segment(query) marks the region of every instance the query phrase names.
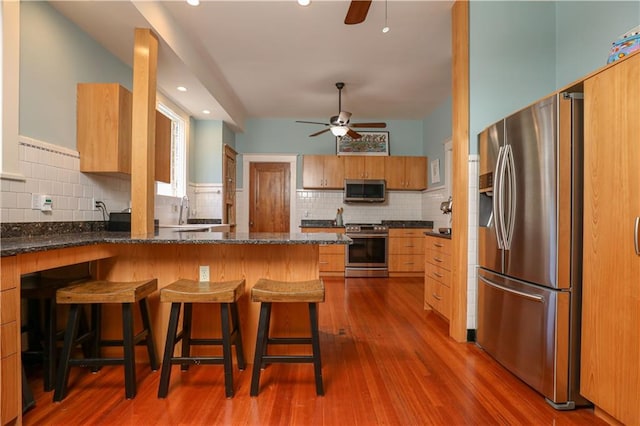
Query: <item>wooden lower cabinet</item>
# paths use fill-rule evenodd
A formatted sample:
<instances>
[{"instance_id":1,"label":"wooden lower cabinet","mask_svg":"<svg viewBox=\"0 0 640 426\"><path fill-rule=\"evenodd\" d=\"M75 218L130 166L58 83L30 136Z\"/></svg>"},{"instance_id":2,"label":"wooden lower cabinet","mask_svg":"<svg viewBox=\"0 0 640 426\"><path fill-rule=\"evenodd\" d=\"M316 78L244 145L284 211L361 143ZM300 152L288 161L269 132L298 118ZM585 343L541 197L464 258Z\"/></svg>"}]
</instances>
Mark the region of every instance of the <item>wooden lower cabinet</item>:
<instances>
[{"instance_id":1,"label":"wooden lower cabinet","mask_svg":"<svg viewBox=\"0 0 640 426\"><path fill-rule=\"evenodd\" d=\"M319 270L321 276L344 276L345 264L345 246L341 245L327 245L319 247ZM307 233L345 233L344 228L302 228L302 232Z\"/></svg>"},{"instance_id":2,"label":"wooden lower cabinet","mask_svg":"<svg viewBox=\"0 0 640 426\"><path fill-rule=\"evenodd\" d=\"M424 269L424 233L428 229L418 228L393 228L389 230L388 259L389 272L390 276L422 276Z\"/></svg>"},{"instance_id":3,"label":"wooden lower cabinet","mask_svg":"<svg viewBox=\"0 0 640 426\"><path fill-rule=\"evenodd\" d=\"M20 389L21 377L19 323L20 302L18 285L19 280L16 257L3 257L0 262L2 273L0 277L0 363L0 426L9 423L19 418L21 411L21 393L15 390Z\"/></svg>"},{"instance_id":4,"label":"wooden lower cabinet","mask_svg":"<svg viewBox=\"0 0 640 426\"><path fill-rule=\"evenodd\" d=\"M437 312L449 321L451 314L451 240L446 238L431 236L425 236L425 284L424 303L425 309L432 309Z\"/></svg>"}]
</instances>

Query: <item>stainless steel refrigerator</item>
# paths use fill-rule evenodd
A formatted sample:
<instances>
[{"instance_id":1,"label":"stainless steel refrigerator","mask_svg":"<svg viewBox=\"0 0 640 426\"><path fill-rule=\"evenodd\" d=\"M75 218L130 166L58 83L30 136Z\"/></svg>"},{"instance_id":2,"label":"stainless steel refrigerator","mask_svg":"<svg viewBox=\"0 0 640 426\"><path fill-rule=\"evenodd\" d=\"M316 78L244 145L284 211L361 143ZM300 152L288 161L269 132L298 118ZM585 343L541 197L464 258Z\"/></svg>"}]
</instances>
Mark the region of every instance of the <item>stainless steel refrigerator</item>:
<instances>
[{"instance_id":1,"label":"stainless steel refrigerator","mask_svg":"<svg viewBox=\"0 0 640 426\"><path fill-rule=\"evenodd\" d=\"M517 112L490 126L479 135L480 166L479 170L478 293L477 343L501 364L544 396L555 409L570 409L588 402L579 395L579 356L582 249L582 123L583 103L580 94L557 94Z\"/></svg>"}]
</instances>

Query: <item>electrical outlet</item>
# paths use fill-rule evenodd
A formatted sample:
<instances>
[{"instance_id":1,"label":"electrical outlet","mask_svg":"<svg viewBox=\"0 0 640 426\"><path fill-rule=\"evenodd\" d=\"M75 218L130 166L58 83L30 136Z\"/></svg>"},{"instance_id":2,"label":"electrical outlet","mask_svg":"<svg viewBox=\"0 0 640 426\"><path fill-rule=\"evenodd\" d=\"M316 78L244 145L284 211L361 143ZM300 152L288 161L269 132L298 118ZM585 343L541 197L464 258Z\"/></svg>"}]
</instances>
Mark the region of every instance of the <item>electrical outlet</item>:
<instances>
[{"instance_id":1,"label":"electrical outlet","mask_svg":"<svg viewBox=\"0 0 640 426\"><path fill-rule=\"evenodd\" d=\"M209 266L207 265L201 265L199 268L199 281L202 282L208 282L210 279L210 273Z\"/></svg>"}]
</instances>

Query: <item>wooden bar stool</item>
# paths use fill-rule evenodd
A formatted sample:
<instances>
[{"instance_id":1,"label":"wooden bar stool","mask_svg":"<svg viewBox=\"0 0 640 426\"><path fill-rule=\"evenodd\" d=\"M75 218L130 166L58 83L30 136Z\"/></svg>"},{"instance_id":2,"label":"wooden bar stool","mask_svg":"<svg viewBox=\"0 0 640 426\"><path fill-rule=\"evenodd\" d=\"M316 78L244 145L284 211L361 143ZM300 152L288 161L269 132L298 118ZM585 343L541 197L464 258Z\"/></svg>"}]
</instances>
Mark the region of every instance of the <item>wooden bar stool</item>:
<instances>
[{"instance_id":1,"label":"wooden bar stool","mask_svg":"<svg viewBox=\"0 0 640 426\"><path fill-rule=\"evenodd\" d=\"M235 345L238 368L243 371L245 367L237 303L244 292L245 286L245 279L240 280L221 282L203 282L181 279L161 289L160 296L161 302L171 302L171 309L164 355L158 394L159 399L167 397L172 365L181 364L181 371L187 371L189 364L224 364L225 392L227 398L233 398L232 345ZM192 311L192 303L215 303L220 305L222 338L195 339L191 337ZM204 346L222 345L223 350L223 356L190 356L190 350L193 345ZM183 330L178 334L178 322L181 308L184 304ZM173 356L175 345L182 340L182 356ZM231 314L231 323L228 321Z\"/></svg>"},{"instance_id":2,"label":"wooden bar stool","mask_svg":"<svg viewBox=\"0 0 640 426\"><path fill-rule=\"evenodd\" d=\"M22 331L27 333L28 349L22 351L23 362L34 360L41 362L43 366L43 385L46 392L54 389L57 358L57 341L62 340L64 333L58 330L57 317L56 290L91 279L88 265L73 265L72 267L60 268L39 273L28 274L21 277L20 297L27 302L27 318L26 325L22 327ZM87 323L86 316L80 315L81 327L86 327Z\"/></svg>"},{"instance_id":3,"label":"wooden bar stool","mask_svg":"<svg viewBox=\"0 0 640 426\"><path fill-rule=\"evenodd\" d=\"M266 279L259 279L251 291L251 301L261 303L254 362L250 392L250 396L257 396L259 391L259 383L261 370L268 364L275 363L313 363L314 367L316 390L317 395L324 395L321 365L318 322L317 302L324 302L325 296L325 290L323 281L319 279L306 281L292 282L285 282ZM269 331L272 303L293 303L301 302L308 303L311 331L311 337L269 337ZM312 355L268 355L268 346L279 344L310 344L312 348Z\"/></svg>"},{"instance_id":4,"label":"wooden bar stool","mask_svg":"<svg viewBox=\"0 0 640 426\"><path fill-rule=\"evenodd\" d=\"M70 366L91 366L95 372L103 365L124 365L125 375L125 392L127 400L136 396L135 357L135 344L146 344L152 370L157 372L158 362L150 319L147 297L157 289L157 278L134 282L114 282L99 280L94 280L60 289L56 293L57 304L69 304L70 306L62 353L61 354L53 400L60 401L66 396ZM123 340L101 340L101 317L100 310L101 304L119 303L122 307ZM89 331L81 336L77 336L81 308L83 304L91 304L91 326ZM73 346L86 341L92 342L92 358L72 359ZM122 346L124 350L123 358L101 358L100 353L101 346ZM142 319L143 330L134 336L133 303L138 303Z\"/></svg>"}]
</instances>

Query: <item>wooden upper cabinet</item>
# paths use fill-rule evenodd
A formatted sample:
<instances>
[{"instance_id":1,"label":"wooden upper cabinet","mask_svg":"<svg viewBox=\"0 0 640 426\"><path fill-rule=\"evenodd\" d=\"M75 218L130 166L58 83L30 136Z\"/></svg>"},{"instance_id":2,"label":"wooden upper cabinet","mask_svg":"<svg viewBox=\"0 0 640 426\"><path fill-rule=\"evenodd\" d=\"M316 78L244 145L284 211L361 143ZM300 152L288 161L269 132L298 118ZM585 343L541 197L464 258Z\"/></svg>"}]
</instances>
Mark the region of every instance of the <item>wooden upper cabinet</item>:
<instances>
[{"instance_id":1,"label":"wooden upper cabinet","mask_svg":"<svg viewBox=\"0 0 640 426\"><path fill-rule=\"evenodd\" d=\"M77 88L77 120L76 124L77 146L80 156L80 172L86 172L131 174L132 102L132 93L117 83L78 83ZM156 110L155 180L166 182L170 182L171 141L171 119Z\"/></svg>"},{"instance_id":2,"label":"wooden upper cabinet","mask_svg":"<svg viewBox=\"0 0 640 426\"><path fill-rule=\"evenodd\" d=\"M155 145L155 180L160 182L171 183L171 147L172 123L171 119L160 112L156 110L156 130L155 134L156 138Z\"/></svg>"},{"instance_id":3,"label":"wooden upper cabinet","mask_svg":"<svg viewBox=\"0 0 640 426\"><path fill-rule=\"evenodd\" d=\"M385 166L387 157L381 156L344 156L344 179L385 179Z\"/></svg>"},{"instance_id":4,"label":"wooden upper cabinet","mask_svg":"<svg viewBox=\"0 0 640 426\"><path fill-rule=\"evenodd\" d=\"M132 93L116 83L78 83L77 88L77 146L80 156L80 172L96 172L131 173L131 137Z\"/></svg>"},{"instance_id":5,"label":"wooden upper cabinet","mask_svg":"<svg viewBox=\"0 0 640 426\"><path fill-rule=\"evenodd\" d=\"M344 186L344 173L343 158L335 155L305 155L303 159L303 187L311 189L342 189Z\"/></svg>"},{"instance_id":6,"label":"wooden upper cabinet","mask_svg":"<svg viewBox=\"0 0 640 426\"><path fill-rule=\"evenodd\" d=\"M387 189L398 190L423 190L427 188L427 157L390 156L386 158L385 174L387 183Z\"/></svg>"}]
</instances>

